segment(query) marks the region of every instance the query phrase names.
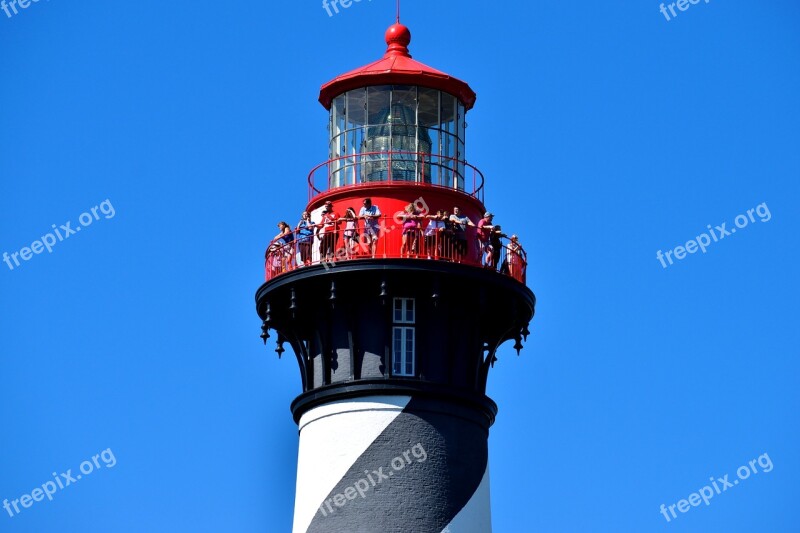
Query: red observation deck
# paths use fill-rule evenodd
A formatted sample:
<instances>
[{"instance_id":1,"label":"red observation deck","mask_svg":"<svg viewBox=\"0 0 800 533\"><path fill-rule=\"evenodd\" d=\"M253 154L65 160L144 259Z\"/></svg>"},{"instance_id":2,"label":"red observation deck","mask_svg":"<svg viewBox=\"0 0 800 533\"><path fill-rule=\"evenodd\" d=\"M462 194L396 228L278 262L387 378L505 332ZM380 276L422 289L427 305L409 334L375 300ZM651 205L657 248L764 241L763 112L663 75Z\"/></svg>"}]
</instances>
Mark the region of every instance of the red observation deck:
<instances>
[{"instance_id":1,"label":"red observation deck","mask_svg":"<svg viewBox=\"0 0 800 533\"><path fill-rule=\"evenodd\" d=\"M382 59L332 79L321 88L319 100L330 113L329 159L312 170L309 177L308 221L292 227L281 227L266 253L266 280L300 267L366 258L398 258L453 261L495 270L525 283L526 255L517 238L495 225L484 204L484 177L479 170L465 161L466 112L474 106L477 96L467 83L412 59L408 47L412 38L408 28L397 22L386 31L387 49Z\"/></svg>"}]
</instances>

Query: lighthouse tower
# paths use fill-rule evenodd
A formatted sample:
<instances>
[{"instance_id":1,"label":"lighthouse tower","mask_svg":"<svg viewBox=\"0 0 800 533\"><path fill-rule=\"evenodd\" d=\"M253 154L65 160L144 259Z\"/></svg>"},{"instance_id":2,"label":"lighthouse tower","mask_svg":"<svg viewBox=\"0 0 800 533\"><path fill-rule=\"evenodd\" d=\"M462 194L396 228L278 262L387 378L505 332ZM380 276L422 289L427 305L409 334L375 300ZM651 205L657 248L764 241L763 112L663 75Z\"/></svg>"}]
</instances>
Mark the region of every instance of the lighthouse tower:
<instances>
[{"instance_id":1,"label":"lighthouse tower","mask_svg":"<svg viewBox=\"0 0 800 533\"><path fill-rule=\"evenodd\" d=\"M308 225L287 229L270 244L266 254L266 282L257 290L256 303L265 342L274 337L279 357L289 344L298 361L302 391L290 407L299 428L299 451L293 533L491 532L487 435L497 413L497 406L484 392L499 345L512 340L518 355L534 313L535 297L525 284L525 252L507 228L497 229L484 202L485 181L480 171L465 161L466 112L472 108L477 97L467 83L413 60L408 48L412 34L399 21L386 31L387 50L380 60L335 78L321 88L319 101L330 113L329 159L309 174Z\"/></svg>"}]
</instances>

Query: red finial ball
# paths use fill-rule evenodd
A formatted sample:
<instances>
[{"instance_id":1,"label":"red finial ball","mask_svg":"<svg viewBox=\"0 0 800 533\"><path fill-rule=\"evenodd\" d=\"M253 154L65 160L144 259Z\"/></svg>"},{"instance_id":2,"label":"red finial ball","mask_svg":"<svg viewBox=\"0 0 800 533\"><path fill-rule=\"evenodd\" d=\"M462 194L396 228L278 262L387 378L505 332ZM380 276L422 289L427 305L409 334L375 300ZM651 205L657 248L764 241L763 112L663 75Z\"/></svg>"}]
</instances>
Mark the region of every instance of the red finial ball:
<instances>
[{"instance_id":1,"label":"red finial ball","mask_svg":"<svg viewBox=\"0 0 800 533\"><path fill-rule=\"evenodd\" d=\"M399 49L407 51L407 48L411 41L411 34L409 29L404 24L396 23L389 27L385 35L386 42L390 49Z\"/></svg>"}]
</instances>

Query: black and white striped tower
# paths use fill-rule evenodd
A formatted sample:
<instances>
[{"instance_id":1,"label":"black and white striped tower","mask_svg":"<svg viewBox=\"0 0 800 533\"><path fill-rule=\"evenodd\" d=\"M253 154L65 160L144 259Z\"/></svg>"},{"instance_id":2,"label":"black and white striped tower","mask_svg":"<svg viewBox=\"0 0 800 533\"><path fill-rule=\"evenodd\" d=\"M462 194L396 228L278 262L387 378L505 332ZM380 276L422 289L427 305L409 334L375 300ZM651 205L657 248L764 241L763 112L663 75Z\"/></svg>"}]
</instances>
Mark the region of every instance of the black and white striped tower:
<instances>
[{"instance_id":1,"label":"black and white striped tower","mask_svg":"<svg viewBox=\"0 0 800 533\"><path fill-rule=\"evenodd\" d=\"M310 238L304 230L272 241L266 255L266 281L256 293L257 312L263 321L262 338L276 337L279 356L288 342L298 361L303 391L290 406L299 428L299 452L293 533L442 533L490 533L491 529L487 439L498 408L484 392L498 346L512 339L518 354L534 313L535 297L525 284L525 257L517 241L495 241L496 255L484 254L474 226L443 223L433 232L423 233L437 211L457 208L475 224L485 215L483 174L464 161L465 114L475 103L475 92L465 83L413 60L408 51L410 31L398 22L386 31L387 51L381 60L333 79L321 88L320 101L330 112L330 159L309 175L310 200L306 208L320 233ZM382 213L369 212L354 224L339 220L350 206L358 214L369 197Z\"/></svg>"}]
</instances>

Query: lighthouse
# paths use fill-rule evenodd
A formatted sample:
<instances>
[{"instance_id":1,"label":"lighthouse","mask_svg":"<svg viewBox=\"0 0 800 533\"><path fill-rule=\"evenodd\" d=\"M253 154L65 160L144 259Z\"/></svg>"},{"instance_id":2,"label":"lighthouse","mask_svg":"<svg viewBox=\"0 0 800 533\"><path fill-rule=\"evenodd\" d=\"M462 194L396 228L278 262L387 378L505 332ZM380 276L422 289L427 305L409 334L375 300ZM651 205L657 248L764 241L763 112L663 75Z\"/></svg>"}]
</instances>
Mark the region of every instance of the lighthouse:
<instances>
[{"instance_id":1,"label":"lighthouse","mask_svg":"<svg viewBox=\"0 0 800 533\"><path fill-rule=\"evenodd\" d=\"M308 174L309 195L301 223L283 226L266 251L265 282L255 293L264 342L274 342L279 356L290 349L298 364L302 391L291 404L291 412L300 431L293 533L421 532L490 533L491 527L488 438L498 407L486 394L487 377L497 361L497 348L510 341L519 355L534 314L535 296L526 284L527 258L519 238L498 223L483 199L490 185L480 171L466 161L466 114L475 105L476 95L467 83L414 60L409 51L411 32L398 21L386 31L386 52L377 61L337 77L321 87L319 101L330 114L328 159Z\"/></svg>"}]
</instances>

